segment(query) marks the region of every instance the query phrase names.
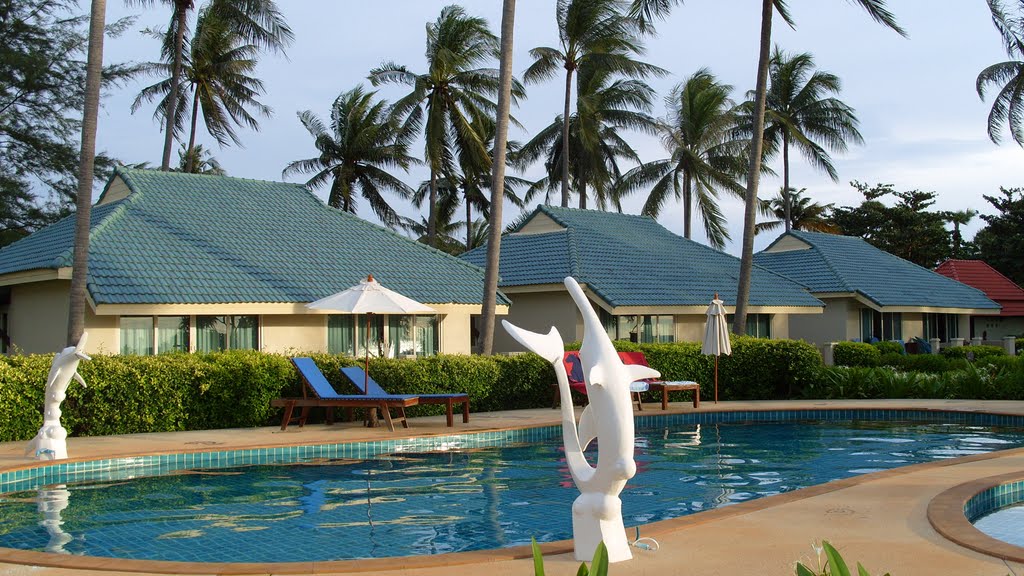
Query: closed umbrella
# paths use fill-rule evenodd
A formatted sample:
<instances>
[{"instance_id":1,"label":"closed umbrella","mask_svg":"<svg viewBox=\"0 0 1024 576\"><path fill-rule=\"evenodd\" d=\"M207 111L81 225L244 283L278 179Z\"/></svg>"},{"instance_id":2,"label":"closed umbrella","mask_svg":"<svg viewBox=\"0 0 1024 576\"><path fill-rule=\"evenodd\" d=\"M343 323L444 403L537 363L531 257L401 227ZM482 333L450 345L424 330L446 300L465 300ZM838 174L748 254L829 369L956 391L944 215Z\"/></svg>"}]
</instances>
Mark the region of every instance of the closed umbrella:
<instances>
[{"instance_id":1,"label":"closed umbrella","mask_svg":"<svg viewBox=\"0 0 1024 576\"><path fill-rule=\"evenodd\" d=\"M706 313L707 319L704 338L702 345L702 354L715 356L714 388L716 404L718 401L718 362L720 354L731 355L731 344L723 301L719 299L717 292Z\"/></svg>"},{"instance_id":2,"label":"closed umbrella","mask_svg":"<svg viewBox=\"0 0 1024 576\"><path fill-rule=\"evenodd\" d=\"M371 314L418 314L436 312L432 308L380 285L371 274L367 279L354 286L306 305L308 309L326 310L351 314L366 314L366 329L364 333L364 345L366 353L364 370L367 380L364 384L364 392L369 393L368 378L368 364L369 352L368 337Z\"/></svg>"}]
</instances>

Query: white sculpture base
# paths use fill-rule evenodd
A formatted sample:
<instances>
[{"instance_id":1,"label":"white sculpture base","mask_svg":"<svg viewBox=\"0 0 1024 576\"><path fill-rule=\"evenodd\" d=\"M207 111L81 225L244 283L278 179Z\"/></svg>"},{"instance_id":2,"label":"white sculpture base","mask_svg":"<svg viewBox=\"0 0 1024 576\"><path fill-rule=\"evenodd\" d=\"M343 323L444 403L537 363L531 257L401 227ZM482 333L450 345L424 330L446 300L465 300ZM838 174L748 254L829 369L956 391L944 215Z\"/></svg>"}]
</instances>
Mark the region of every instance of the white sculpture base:
<instances>
[{"instance_id":1,"label":"white sculpture base","mask_svg":"<svg viewBox=\"0 0 1024 576\"><path fill-rule=\"evenodd\" d=\"M29 455L39 460L52 460L67 459L68 455L66 442L67 432L58 422L54 422L44 421L43 425L38 432L36 436L30 443L30 450L34 450L34 453Z\"/></svg>"},{"instance_id":2,"label":"white sculpture base","mask_svg":"<svg viewBox=\"0 0 1024 576\"><path fill-rule=\"evenodd\" d=\"M576 561L591 561L599 543L604 542L610 563L632 559L621 513L621 500L617 496L599 492L581 493L572 506L574 546Z\"/></svg>"}]
</instances>

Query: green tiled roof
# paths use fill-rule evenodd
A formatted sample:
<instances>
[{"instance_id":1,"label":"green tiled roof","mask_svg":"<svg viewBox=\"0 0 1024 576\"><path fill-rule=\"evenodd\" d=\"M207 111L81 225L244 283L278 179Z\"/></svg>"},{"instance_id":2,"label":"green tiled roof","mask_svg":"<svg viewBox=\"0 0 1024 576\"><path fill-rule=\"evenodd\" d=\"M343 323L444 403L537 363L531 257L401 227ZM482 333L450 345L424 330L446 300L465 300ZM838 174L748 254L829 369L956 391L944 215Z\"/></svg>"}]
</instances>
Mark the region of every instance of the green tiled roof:
<instances>
[{"instance_id":1,"label":"green tiled roof","mask_svg":"<svg viewBox=\"0 0 1024 576\"><path fill-rule=\"evenodd\" d=\"M735 305L740 259L671 233L649 217L598 211L555 207L541 205L532 217L545 214L565 229L539 234L512 234L501 237L500 287L561 283L566 276L572 276L584 283L611 306L680 306L707 305L716 292L728 304ZM756 306L789 306L822 307L821 303L798 284L766 270L754 268L749 304ZM481 266L486 260L486 246L461 255L465 260Z\"/></svg>"},{"instance_id":2,"label":"green tiled roof","mask_svg":"<svg viewBox=\"0 0 1024 576\"><path fill-rule=\"evenodd\" d=\"M788 234L808 244L811 248L776 252L765 251L755 254L755 263L792 279L808 287L812 293L859 293L880 306L905 306L982 309L999 308L997 304L985 296L983 292L876 248L861 238L795 230Z\"/></svg>"},{"instance_id":3,"label":"green tiled roof","mask_svg":"<svg viewBox=\"0 0 1024 576\"><path fill-rule=\"evenodd\" d=\"M382 285L426 304L479 304L482 300L484 270L347 213L328 207L301 185L245 179L119 168L113 178L121 177L131 192L123 199L93 207L90 243L88 287L96 304L173 303L310 302L357 284L371 272ZM72 264L74 215L0 250L0 274L29 270L66 267ZM500 305L509 301L499 294Z\"/></svg>"}]
</instances>

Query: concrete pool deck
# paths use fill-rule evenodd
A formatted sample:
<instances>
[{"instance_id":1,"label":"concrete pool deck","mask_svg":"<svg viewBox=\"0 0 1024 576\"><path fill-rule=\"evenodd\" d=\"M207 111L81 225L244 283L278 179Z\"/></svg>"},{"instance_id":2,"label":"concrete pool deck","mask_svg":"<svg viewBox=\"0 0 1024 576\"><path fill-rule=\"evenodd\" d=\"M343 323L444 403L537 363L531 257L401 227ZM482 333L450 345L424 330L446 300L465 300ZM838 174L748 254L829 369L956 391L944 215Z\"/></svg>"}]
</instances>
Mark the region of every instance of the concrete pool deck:
<instances>
[{"instance_id":1,"label":"concrete pool deck","mask_svg":"<svg viewBox=\"0 0 1024 576\"><path fill-rule=\"evenodd\" d=\"M928 519L928 506L936 496L959 485L991 476L1024 474L1024 447L995 453L941 461L864 475L644 526L640 536L654 536L660 544L659 552L634 551L634 559L611 565L609 572L615 576L680 574L702 576L743 574L792 575L797 559L814 566L812 543L828 539L852 566L860 561L870 573L897 576L1024 576L1024 561L999 559L955 544L937 532ZM560 424L559 410L543 409L471 414L471 422L446 429L443 416L411 419L408 430L367 429L352 423L294 427L282 432L278 427L146 434L68 439L68 451L73 460L152 454L373 440L506 429ZM533 574L532 559L515 557L517 549L501 549L448 555L353 561L341 563L300 563L289 565L230 565L223 572L214 565L197 564L189 567L207 573L265 574L295 572L326 574L364 573L417 576L445 576L486 571L491 576ZM943 410L1024 415L1024 402L931 400L817 401L703 402L698 412L750 410L841 409L867 408ZM146 563L123 560L75 557L0 549L0 575L86 576L100 573L151 574ZM546 574L554 576L575 574L579 563L572 558L570 542L544 544ZM22 468L32 463L22 455L27 442L0 443L0 471ZM694 412L688 401L671 404L669 413ZM665 414L653 404L645 406L644 415ZM82 561L91 562L92 570L68 567ZM955 515L955 507L938 513Z\"/></svg>"}]
</instances>

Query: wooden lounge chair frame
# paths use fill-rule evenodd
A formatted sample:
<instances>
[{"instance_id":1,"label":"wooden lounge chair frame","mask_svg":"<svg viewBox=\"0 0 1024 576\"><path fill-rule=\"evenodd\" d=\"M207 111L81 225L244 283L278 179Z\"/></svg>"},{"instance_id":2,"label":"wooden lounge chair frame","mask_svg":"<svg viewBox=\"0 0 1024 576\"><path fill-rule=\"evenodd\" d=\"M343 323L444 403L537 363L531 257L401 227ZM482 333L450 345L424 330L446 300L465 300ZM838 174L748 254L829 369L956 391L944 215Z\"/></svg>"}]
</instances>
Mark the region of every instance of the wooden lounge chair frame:
<instances>
[{"instance_id":1,"label":"wooden lounge chair frame","mask_svg":"<svg viewBox=\"0 0 1024 576\"><path fill-rule=\"evenodd\" d=\"M386 423L390 431L395 431L394 420L400 421L405 429L409 427L404 408L419 404L419 397L412 395L376 395L372 394L350 395L338 395L311 358L291 358L292 362L296 367L304 383L302 398L279 398L271 401L271 406L284 408L280 430L286 430L290 423L297 421L300 427L304 426L310 411L315 407L331 408L335 407L380 409ZM398 416L393 419L390 409L398 409ZM297 416L293 415L295 408L301 408L301 413Z\"/></svg>"},{"instance_id":2,"label":"wooden lounge chair frame","mask_svg":"<svg viewBox=\"0 0 1024 576\"><path fill-rule=\"evenodd\" d=\"M682 391L689 390L693 391L693 408L699 408L700 398L700 387L699 383L691 381L667 381L652 379L646 380L651 390L660 390L662 410L667 410L668 406L668 395L670 391ZM617 353L624 364L636 364L650 367L643 352L625 352L621 351Z\"/></svg>"},{"instance_id":3,"label":"wooden lounge chair frame","mask_svg":"<svg viewBox=\"0 0 1024 576\"><path fill-rule=\"evenodd\" d=\"M463 423L469 423L469 396L465 393L441 393L439 394L416 394L420 404L444 404L446 408L446 423L449 428L454 426L454 405L461 404ZM371 396L375 395L382 396L389 394L372 378L368 376L362 367L357 366L341 367L342 374L359 390L364 393L368 391ZM366 383L367 390L363 388Z\"/></svg>"}]
</instances>

